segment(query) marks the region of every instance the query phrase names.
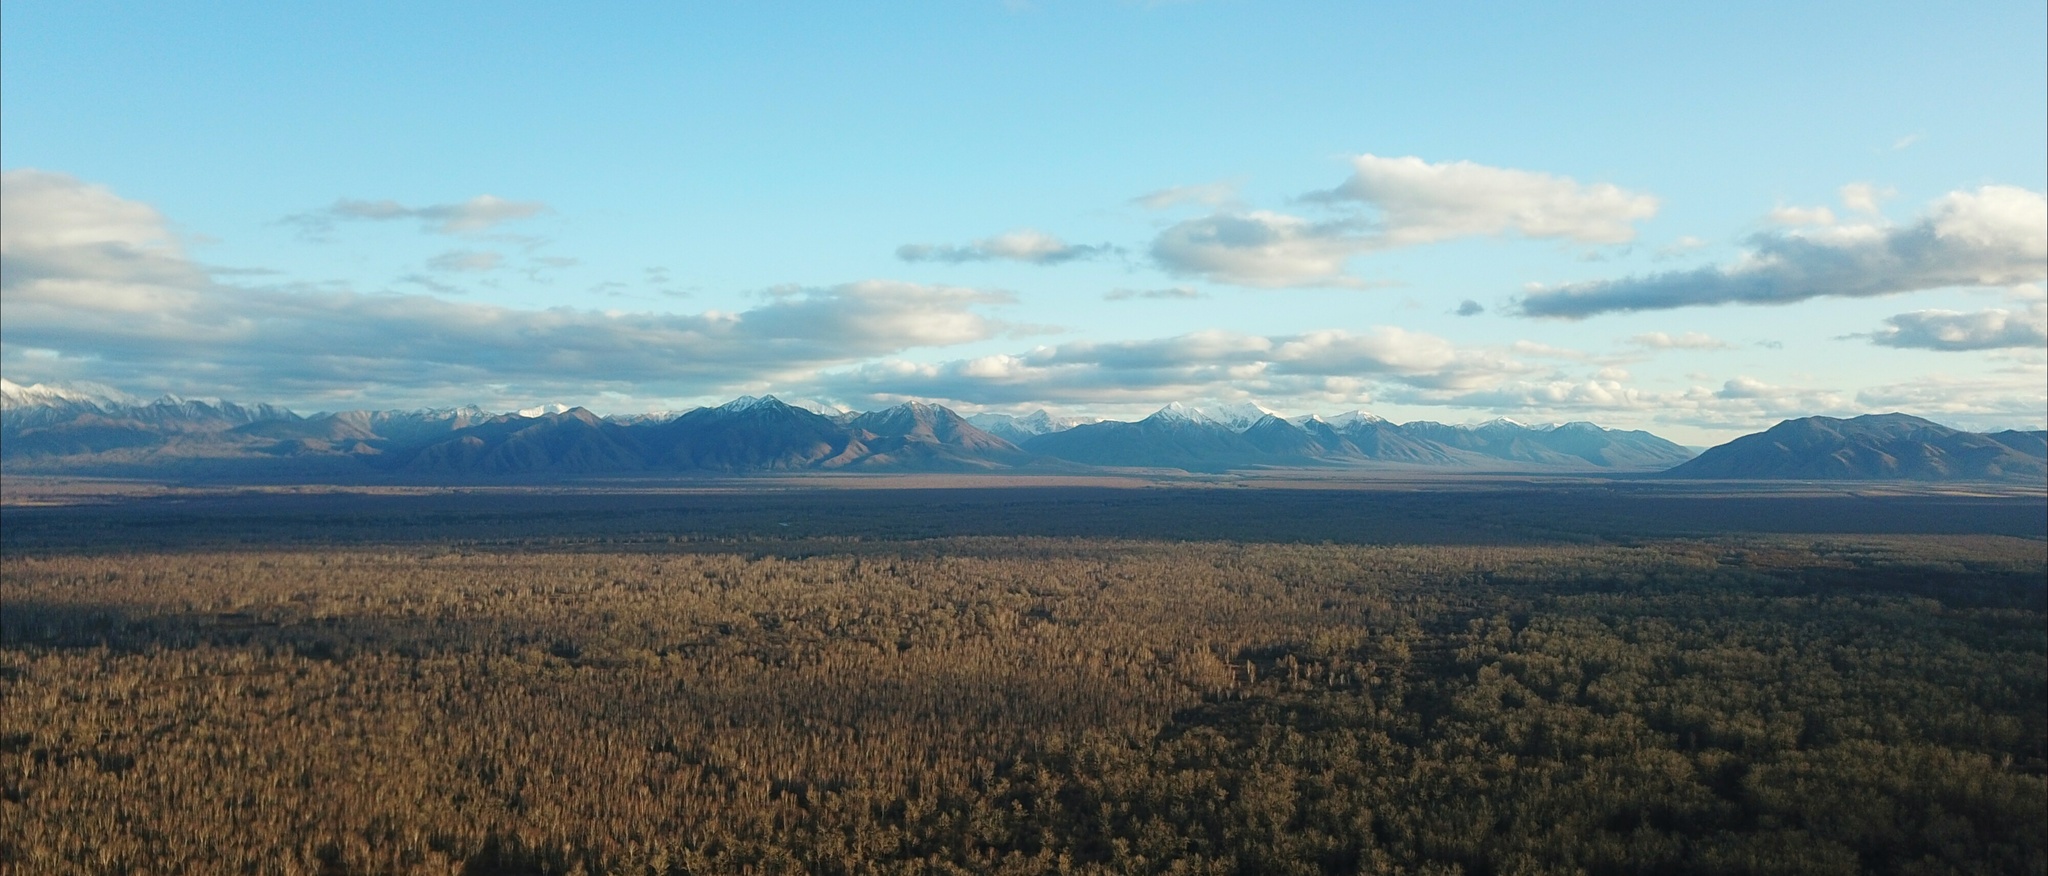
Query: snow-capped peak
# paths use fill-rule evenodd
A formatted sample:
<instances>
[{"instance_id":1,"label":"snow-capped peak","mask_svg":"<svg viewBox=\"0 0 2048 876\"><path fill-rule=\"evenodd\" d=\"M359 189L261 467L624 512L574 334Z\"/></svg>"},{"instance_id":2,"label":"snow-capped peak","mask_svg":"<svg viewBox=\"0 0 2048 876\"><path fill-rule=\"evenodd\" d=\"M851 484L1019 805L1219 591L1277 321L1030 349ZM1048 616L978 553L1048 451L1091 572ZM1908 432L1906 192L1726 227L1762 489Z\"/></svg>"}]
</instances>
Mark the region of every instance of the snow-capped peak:
<instances>
[{"instance_id":1,"label":"snow-capped peak","mask_svg":"<svg viewBox=\"0 0 2048 876\"><path fill-rule=\"evenodd\" d=\"M1200 409L1177 402L1173 402L1164 406L1147 418L1164 422L1175 422L1214 423L1214 419Z\"/></svg>"},{"instance_id":2,"label":"snow-capped peak","mask_svg":"<svg viewBox=\"0 0 2048 876\"><path fill-rule=\"evenodd\" d=\"M1026 436L1033 436L1066 430L1094 420L1074 417L1055 417L1042 408L1021 416L994 412L982 412L966 417L969 423L979 428L1013 433L1019 440Z\"/></svg>"},{"instance_id":3,"label":"snow-capped peak","mask_svg":"<svg viewBox=\"0 0 2048 876\"><path fill-rule=\"evenodd\" d=\"M743 395L729 402L718 406L718 410L730 412L740 412L771 404L778 405L783 403L773 395L754 396L750 395Z\"/></svg>"},{"instance_id":4,"label":"snow-capped peak","mask_svg":"<svg viewBox=\"0 0 2048 876\"><path fill-rule=\"evenodd\" d=\"M1326 421L1335 428L1346 428L1356 425L1374 425L1388 423L1386 419L1361 409L1335 415Z\"/></svg>"},{"instance_id":5,"label":"snow-capped peak","mask_svg":"<svg viewBox=\"0 0 2048 876\"><path fill-rule=\"evenodd\" d=\"M570 406L558 403L547 403L515 411L518 416L526 418L533 418L556 414L564 413L571 410Z\"/></svg>"},{"instance_id":6,"label":"snow-capped peak","mask_svg":"<svg viewBox=\"0 0 2048 876\"><path fill-rule=\"evenodd\" d=\"M1263 407L1255 402L1245 401L1195 407L1178 402L1169 403L1147 419L1214 424L1239 432L1249 429L1267 416L1280 417L1277 413Z\"/></svg>"},{"instance_id":7,"label":"snow-capped peak","mask_svg":"<svg viewBox=\"0 0 2048 876\"><path fill-rule=\"evenodd\" d=\"M1280 417L1278 413L1266 408L1254 401L1224 403L1206 407L1202 411L1212 420L1239 432L1247 430L1267 416Z\"/></svg>"},{"instance_id":8,"label":"snow-capped peak","mask_svg":"<svg viewBox=\"0 0 2048 876\"><path fill-rule=\"evenodd\" d=\"M1507 428L1514 429L1524 429L1528 428L1525 424L1513 419L1505 417L1497 417L1480 422L1461 424L1456 428L1472 431Z\"/></svg>"},{"instance_id":9,"label":"snow-capped peak","mask_svg":"<svg viewBox=\"0 0 2048 876\"><path fill-rule=\"evenodd\" d=\"M0 407L39 407L63 404L89 404L104 407L135 403L133 398L112 388L94 384L66 385L51 385L39 383L23 386L0 376Z\"/></svg>"}]
</instances>

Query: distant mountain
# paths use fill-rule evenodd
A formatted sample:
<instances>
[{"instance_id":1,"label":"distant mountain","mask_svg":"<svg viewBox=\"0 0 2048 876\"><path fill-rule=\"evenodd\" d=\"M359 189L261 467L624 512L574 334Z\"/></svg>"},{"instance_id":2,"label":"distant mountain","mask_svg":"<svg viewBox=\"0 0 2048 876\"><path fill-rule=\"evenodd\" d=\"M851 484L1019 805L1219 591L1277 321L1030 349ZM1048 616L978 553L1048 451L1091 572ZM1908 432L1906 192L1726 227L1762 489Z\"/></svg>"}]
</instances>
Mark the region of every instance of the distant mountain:
<instances>
[{"instance_id":1,"label":"distant mountain","mask_svg":"<svg viewBox=\"0 0 2048 876\"><path fill-rule=\"evenodd\" d=\"M1354 449L1359 458L1376 461L1439 466L1470 466L1475 461L1454 449L1415 434L1382 418L1358 410L1334 418L1327 426Z\"/></svg>"},{"instance_id":2,"label":"distant mountain","mask_svg":"<svg viewBox=\"0 0 2048 876\"><path fill-rule=\"evenodd\" d=\"M484 475L586 475L631 473L645 469L647 453L636 429L601 419L581 407L565 411L528 416L522 413L504 415L446 433L423 445L387 451L378 465L417 476Z\"/></svg>"},{"instance_id":3,"label":"distant mountain","mask_svg":"<svg viewBox=\"0 0 2048 876\"><path fill-rule=\"evenodd\" d=\"M1450 426L1426 422L1398 425L1360 410L1328 420L1313 416L1284 419L1254 404L1223 411L1175 403L1136 423L1104 422L1031 438L1022 445L1028 451L1093 465L1219 471L1258 466L1322 466L1378 463L1471 469L1498 468L1659 470L1692 457L1688 449L1645 432L1604 429L1587 422L1559 426L1529 426L1502 419L1474 426Z\"/></svg>"},{"instance_id":4,"label":"distant mountain","mask_svg":"<svg viewBox=\"0 0 2048 876\"><path fill-rule=\"evenodd\" d=\"M602 418L585 409L546 405L505 414L472 407L407 411L345 411L302 416L276 406L167 396L146 402L105 387L24 386L0 379L0 459L10 473L275 480L298 478L422 483L500 478L648 477L689 473L844 471L992 472L1098 466L1217 472L1257 468L1403 467L1466 470L1666 472L1670 477L2048 481L2048 432L1967 433L1904 414L1792 420L1699 454L1652 434L1587 424L1529 425L1502 418L1478 424L1396 423L1360 410L1333 416L1284 418L1256 404L1169 404L1139 422L1079 422L1039 411L1023 417L987 414L964 418L945 407L915 402L863 413L813 409L762 396L676 414Z\"/></svg>"},{"instance_id":5,"label":"distant mountain","mask_svg":"<svg viewBox=\"0 0 2048 876\"><path fill-rule=\"evenodd\" d=\"M1454 426L1425 421L1402 424L1400 429L1408 436L1490 460L1561 468L1662 469L1693 458L1693 451L1647 432L1607 429L1585 421L1555 425L1527 425L1504 417L1478 424Z\"/></svg>"},{"instance_id":6,"label":"distant mountain","mask_svg":"<svg viewBox=\"0 0 2048 876\"><path fill-rule=\"evenodd\" d=\"M2048 461L2048 432L2034 431L2004 430L2000 432L1986 433L1985 437L1989 438L2016 451L2034 458Z\"/></svg>"},{"instance_id":7,"label":"distant mountain","mask_svg":"<svg viewBox=\"0 0 2048 876\"><path fill-rule=\"evenodd\" d=\"M749 471L785 471L840 468L867 454L854 431L835 419L767 397L744 397L720 406L695 410L650 429L646 441L651 450L653 467L664 471L707 471L733 473Z\"/></svg>"},{"instance_id":8,"label":"distant mountain","mask_svg":"<svg viewBox=\"0 0 2048 876\"><path fill-rule=\"evenodd\" d=\"M1066 430L1092 421L1078 418L1055 417L1041 409L1028 415L1018 416L988 412L971 415L966 418L969 423L993 435L1018 445L1037 436Z\"/></svg>"},{"instance_id":9,"label":"distant mountain","mask_svg":"<svg viewBox=\"0 0 2048 876\"><path fill-rule=\"evenodd\" d=\"M144 404L122 395L39 385L24 387L0 377L0 458L15 460L115 453L131 460L166 454L178 456L204 455L212 445L237 443L232 430L256 423L298 420L297 414L269 405L244 406L230 402L194 400L169 395Z\"/></svg>"},{"instance_id":10,"label":"distant mountain","mask_svg":"<svg viewBox=\"0 0 2048 876\"><path fill-rule=\"evenodd\" d=\"M830 417L768 397L744 398L661 421L629 422L602 419L580 408L537 416L505 415L447 433L425 444L387 457L380 465L415 476L463 477L519 475L568 477L699 472L729 473L852 470L954 471L1001 469L1030 463L1030 456L1014 445L977 428L945 407L913 403L865 414Z\"/></svg>"},{"instance_id":11,"label":"distant mountain","mask_svg":"<svg viewBox=\"0 0 2048 876\"><path fill-rule=\"evenodd\" d=\"M1035 453L1089 465L1127 467L1174 468L1190 471L1220 471L1251 466L1277 464L1287 461L1264 450L1237 431L1195 410L1175 403L1138 422L1103 421L1043 435L1027 440L1022 449Z\"/></svg>"},{"instance_id":12,"label":"distant mountain","mask_svg":"<svg viewBox=\"0 0 2048 876\"><path fill-rule=\"evenodd\" d=\"M863 469L890 468L985 470L1028 464L1031 456L1010 441L979 428L947 408L913 402L880 411L856 414L846 424L859 432L869 454L853 463Z\"/></svg>"},{"instance_id":13,"label":"distant mountain","mask_svg":"<svg viewBox=\"0 0 2048 876\"><path fill-rule=\"evenodd\" d=\"M1787 420L1762 433L1745 436L1713 448L1665 473L1668 477L1704 479L1792 479L1837 480L1902 479L1933 481L1970 480L2041 482L2048 479L2048 439L2040 432L2007 431L1990 435L1959 431L1912 415L1893 413L1844 418L1815 417Z\"/></svg>"}]
</instances>

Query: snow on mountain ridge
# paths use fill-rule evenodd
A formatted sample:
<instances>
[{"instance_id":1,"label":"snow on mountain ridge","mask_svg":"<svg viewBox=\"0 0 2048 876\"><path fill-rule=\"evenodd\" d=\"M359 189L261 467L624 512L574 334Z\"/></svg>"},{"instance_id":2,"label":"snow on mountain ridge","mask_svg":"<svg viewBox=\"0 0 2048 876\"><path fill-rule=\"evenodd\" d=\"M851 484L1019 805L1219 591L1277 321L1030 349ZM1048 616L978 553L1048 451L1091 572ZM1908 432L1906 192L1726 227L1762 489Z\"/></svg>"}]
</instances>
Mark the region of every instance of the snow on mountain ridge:
<instances>
[{"instance_id":1,"label":"snow on mountain ridge","mask_svg":"<svg viewBox=\"0 0 2048 876\"><path fill-rule=\"evenodd\" d=\"M1389 422L1384 418L1361 409L1337 414L1325 421L1333 427L1340 429L1348 428L1360 424L1384 424Z\"/></svg>"},{"instance_id":2,"label":"snow on mountain ridge","mask_svg":"<svg viewBox=\"0 0 2048 876\"><path fill-rule=\"evenodd\" d=\"M1279 414L1252 401L1220 403L1205 407L1190 405L1179 402L1171 402L1146 418L1169 422L1205 423L1222 426L1242 434L1267 416L1281 418Z\"/></svg>"},{"instance_id":3,"label":"snow on mountain ridge","mask_svg":"<svg viewBox=\"0 0 2048 876\"><path fill-rule=\"evenodd\" d=\"M54 385L39 383L23 386L0 376L0 404L9 407L34 407L55 405L60 403L87 404L103 407L137 404L138 399L107 386L92 383Z\"/></svg>"}]
</instances>

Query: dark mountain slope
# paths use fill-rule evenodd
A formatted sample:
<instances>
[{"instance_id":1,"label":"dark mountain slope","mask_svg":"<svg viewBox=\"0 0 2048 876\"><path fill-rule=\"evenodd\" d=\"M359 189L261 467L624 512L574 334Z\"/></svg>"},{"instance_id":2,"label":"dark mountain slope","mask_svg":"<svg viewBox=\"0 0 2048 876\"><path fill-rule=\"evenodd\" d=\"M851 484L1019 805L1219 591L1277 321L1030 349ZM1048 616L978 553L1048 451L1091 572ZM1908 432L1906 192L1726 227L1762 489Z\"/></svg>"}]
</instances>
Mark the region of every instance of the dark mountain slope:
<instances>
[{"instance_id":1,"label":"dark mountain slope","mask_svg":"<svg viewBox=\"0 0 2048 876\"><path fill-rule=\"evenodd\" d=\"M2023 454L2048 462L2048 432L2035 431L2006 430L2001 432L1987 433L1986 437Z\"/></svg>"},{"instance_id":2,"label":"dark mountain slope","mask_svg":"<svg viewBox=\"0 0 2048 876\"><path fill-rule=\"evenodd\" d=\"M979 428L945 407L912 402L888 409L856 415L845 422L870 454L851 463L858 468L913 468L923 470L990 470L1028 463L1032 456L1012 443Z\"/></svg>"},{"instance_id":3,"label":"dark mountain slope","mask_svg":"<svg viewBox=\"0 0 2048 876\"><path fill-rule=\"evenodd\" d=\"M410 474L434 476L627 473L645 469L647 453L630 429L605 421L581 407L566 412L535 417L508 415L450 433L449 437L397 454L392 464Z\"/></svg>"},{"instance_id":4,"label":"dark mountain slope","mask_svg":"<svg viewBox=\"0 0 2048 876\"><path fill-rule=\"evenodd\" d=\"M840 468L868 453L853 431L829 417L789 405L771 396L760 398L743 398L719 407L697 409L660 425L643 428L654 466L662 470L729 472L758 471L788 471L815 468Z\"/></svg>"},{"instance_id":5,"label":"dark mountain slope","mask_svg":"<svg viewBox=\"0 0 2048 876\"><path fill-rule=\"evenodd\" d=\"M1196 420L1163 412L1134 423L1111 421L1082 425L1060 432L1037 436L1024 444L1026 451L1089 465L1168 468L1205 472L1296 461L1270 454L1228 427L1207 420Z\"/></svg>"},{"instance_id":6,"label":"dark mountain slope","mask_svg":"<svg viewBox=\"0 0 2048 876\"><path fill-rule=\"evenodd\" d=\"M1276 416L1266 415L1239 434L1244 441L1263 453L1276 459L1294 459L1306 462L1357 457L1357 449L1325 425L1323 429L1315 430L1289 422Z\"/></svg>"},{"instance_id":7,"label":"dark mountain slope","mask_svg":"<svg viewBox=\"0 0 2048 876\"><path fill-rule=\"evenodd\" d=\"M1958 431L1914 416L1895 413L1844 418L1812 417L1784 421L1764 432L1745 436L1706 451L1693 460L1670 469L1665 476L1680 478L1859 480L1874 479L2038 481L2048 477L2048 462L2020 451L1988 435Z\"/></svg>"}]
</instances>

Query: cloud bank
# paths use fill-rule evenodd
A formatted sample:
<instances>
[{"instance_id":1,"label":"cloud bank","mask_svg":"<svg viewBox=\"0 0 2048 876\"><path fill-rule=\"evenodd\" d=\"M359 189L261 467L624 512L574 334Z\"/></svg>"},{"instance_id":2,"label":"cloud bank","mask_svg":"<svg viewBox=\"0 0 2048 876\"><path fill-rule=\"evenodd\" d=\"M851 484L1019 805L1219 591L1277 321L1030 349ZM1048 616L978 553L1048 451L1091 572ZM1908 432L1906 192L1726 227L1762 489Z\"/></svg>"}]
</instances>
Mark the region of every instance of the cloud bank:
<instances>
[{"instance_id":1,"label":"cloud bank","mask_svg":"<svg viewBox=\"0 0 2048 876\"><path fill-rule=\"evenodd\" d=\"M1973 191L1954 192L1936 201L1921 219L1907 226L1846 225L1757 235L1749 241L1752 251L1734 264L1544 289L1526 296L1520 307L1526 315L1575 319L1599 314L1721 304L1785 304L1822 296L1867 297L1945 287L2014 285L2048 279L2048 202L2041 193L2010 186L1986 186Z\"/></svg>"},{"instance_id":2,"label":"cloud bank","mask_svg":"<svg viewBox=\"0 0 2048 876\"><path fill-rule=\"evenodd\" d=\"M579 394L628 386L667 396L705 394L727 386L928 346L942 346L992 338L1005 328L981 309L1011 300L1004 292L875 280L826 287L775 289L761 305L743 311L684 314L567 309L527 310L419 295L367 294L344 289L225 284L187 260L159 213L65 175L15 170L5 175L0 255L0 327L11 358L29 349L74 371L64 377L188 391L195 387L253 398L442 397L503 385L573 388Z\"/></svg>"},{"instance_id":3,"label":"cloud bank","mask_svg":"<svg viewBox=\"0 0 2048 876\"><path fill-rule=\"evenodd\" d=\"M417 221L424 230L442 234L457 235L481 232L506 223L535 216L550 211L546 204L535 201L513 201L486 194L457 203L409 207L392 200L369 200L341 199L323 209L288 217L283 221L300 227L310 233L324 234L340 221Z\"/></svg>"},{"instance_id":4,"label":"cloud bank","mask_svg":"<svg viewBox=\"0 0 2048 876\"><path fill-rule=\"evenodd\" d=\"M1515 235L1533 239L1561 239L1583 244L1619 244L1634 239L1634 223L1654 216L1659 205L1653 197L1606 184L1587 184L1550 174L1464 162L1431 163L1416 157L1387 158L1366 154L1353 158L1353 174L1336 188L1307 194L1302 201L1346 211L1342 216L1320 221L1274 211L1229 211L1183 221L1164 230L1151 245L1153 260L1169 273L1252 287L1370 286L1345 272L1346 261L1362 253L1471 237Z\"/></svg>"},{"instance_id":5,"label":"cloud bank","mask_svg":"<svg viewBox=\"0 0 2048 876\"><path fill-rule=\"evenodd\" d=\"M2048 307L2037 304L2027 310L2017 312L2001 309L1960 312L1944 310L1920 310L1886 318L1886 326L1871 335L1872 342L1883 346L1948 351L1965 351L2013 348L2038 350L2048 346Z\"/></svg>"},{"instance_id":6,"label":"cloud bank","mask_svg":"<svg viewBox=\"0 0 2048 876\"><path fill-rule=\"evenodd\" d=\"M1115 251L1110 245L1073 245L1047 234L1032 229L1023 229L988 238L979 239L965 246L920 244L905 244L896 250L897 258L907 262L937 262L954 264L979 261L1008 260L1040 265L1053 265L1073 261L1095 258Z\"/></svg>"},{"instance_id":7,"label":"cloud bank","mask_svg":"<svg viewBox=\"0 0 2048 876\"><path fill-rule=\"evenodd\" d=\"M819 375L820 391L838 398L880 400L916 398L989 405L1058 402L1069 404L1142 404L1201 397L1318 397L1342 403L1369 403L1383 384L1426 390L1455 390L1479 386L1530 369L1493 351L1462 349L1441 338L1390 326L1363 332L1328 330L1276 336L1210 330L1159 339L1109 342L1079 341L1022 352L930 363L890 360Z\"/></svg>"}]
</instances>

